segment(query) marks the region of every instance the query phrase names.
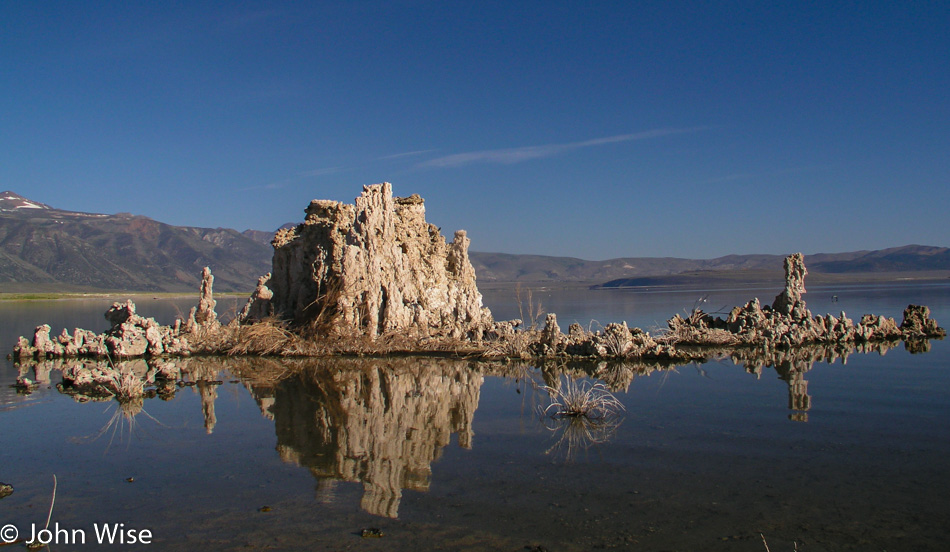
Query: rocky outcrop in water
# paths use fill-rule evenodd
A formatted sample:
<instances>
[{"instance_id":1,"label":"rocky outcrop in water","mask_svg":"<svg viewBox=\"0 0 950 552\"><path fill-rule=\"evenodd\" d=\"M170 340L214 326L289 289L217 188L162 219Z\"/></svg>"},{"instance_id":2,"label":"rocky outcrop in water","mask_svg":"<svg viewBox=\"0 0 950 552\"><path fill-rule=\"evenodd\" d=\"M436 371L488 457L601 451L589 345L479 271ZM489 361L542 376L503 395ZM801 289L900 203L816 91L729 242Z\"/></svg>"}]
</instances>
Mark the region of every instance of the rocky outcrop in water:
<instances>
[{"instance_id":1,"label":"rocky outcrop in water","mask_svg":"<svg viewBox=\"0 0 950 552\"><path fill-rule=\"evenodd\" d=\"M668 321L668 331L655 337L638 328L630 328L624 323L612 323L595 332L587 331L577 324L572 324L567 335L561 334L555 314L548 314L542 331L514 330L489 332L485 336L495 341L490 350L500 356L523 357L513 345L521 343L528 356L553 357L581 357L654 360L684 362L705 356L698 348L744 348L785 349L814 344L850 344L873 343L904 339L912 353L929 349L926 339L946 337L946 331L933 320L927 307L911 305L905 309L903 321L900 325L892 318L871 314L864 315L856 323L843 312L839 315L813 316L803 298L805 291L804 281L807 271L802 254L798 253L785 258L786 285L771 305L762 306L757 298L733 309L726 318L714 317L697 308L686 317L676 315Z\"/></svg>"},{"instance_id":2,"label":"rocky outcrop in water","mask_svg":"<svg viewBox=\"0 0 950 552\"><path fill-rule=\"evenodd\" d=\"M714 317L696 309L686 318L677 315L667 322L670 330L667 339L677 345L726 346L789 347L821 343L856 343L897 339L914 340L945 337L947 332L929 317L930 311L925 307L910 305L905 309L903 321L899 327L895 319L866 313L857 323L841 311L840 315L812 316L801 296L805 293L804 280L806 273L803 256L799 253L788 257L785 261L786 285L782 293L777 296L772 306L762 306L756 298L745 305L734 307L726 318Z\"/></svg>"},{"instance_id":3,"label":"rocky outcrop in water","mask_svg":"<svg viewBox=\"0 0 950 552\"><path fill-rule=\"evenodd\" d=\"M802 296L805 292L804 281L807 271L804 262L804 257L800 252L784 258L784 267L786 278L786 284L784 290L773 300L772 309L777 312L795 319L800 319L808 315Z\"/></svg>"},{"instance_id":4,"label":"rocky outcrop in water","mask_svg":"<svg viewBox=\"0 0 950 552\"><path fill-rule=\"evenodd\" d=\"M437 227L426 222L424 200L416 194L405 198L394 197L389 182L365 187L353 205L327 200L313 200L306 210L306 220L296 227L279 231L273 241L275 251L269 287L273 292L272 304L275 314L298 325L314 325L327 332L338 335L361 335L373 338L383 333L402 332L417 336L478 337L491 320L490 312L484 307L475 283L475 273L468 257L469 240L464 231L456 231L453 243L447 243Z\"/></svg>"},{"instance_id":5,"label":"rocky outcrop in water","mask_svg":"<svg viewBox=\"0 0 950 552\"><path fill-rule=\"evenodd\" d=\"M101 334L77 327L71 335L65 328L56 338L50 336L51 329L49 325L42 325L35 328L33 340L20 336L12 354L14 359L35 359L84 357L99 358L109 357L120 358L171 355L188 355L195 351L195 345L188 339L194 336L201 337L218 331L221 327L214 309L215 303L212 290L213 278L207 266L203 272L201 292L198 306L192 309L186 322L178 320L171 326L160 325L154 318L146 318L137 314L135 305L130 299L123 303L115 302L103 315L112 328Z\"/></svg>"},{"instance_id":6,"label":"rocky outcrop in water","mask_svg":"<svg viewBox=\"0 0 950 552\"><path fill-rule=\"evenodd\" d=\"M786 287L769 306L755 299L735 308L723 319L696 309L685 317L678 315L668 320L668 332L652 336L643 330L614 323L592 332L574 323L564 335L553 312L540 331L533 322L524 330L520 320L495 322L482 301L468 254L469 238L461 229L448 244L439 229L425 220L424 200L420 196L394 197L389 183L366 186L353 204L315 199L307 208L304 222L275 234L272 272L260 278L256 288L234 323L222 328L215 312L210 269L203 270L199 302L186 319L167 328L136 314L132 302L116 303L106 315L113 328L101 335L79 329L52 338L49 325L37 327L32 340L21 337L12 354L17 358L187 355L194 353L242 355L324 356L335 354L382 355L390 353L446 352L504 358L569 357L689 361L698 355L690 347L728 347L787 348L818 343L860 343L904 338L915 352L927 350L927 339L946 336L925 307L909 305L900 325L893 319L868 313L855 322L844 313L814 317L804 301L806 269L801 253L785 258Z\"/></svg>"}]
</instances>

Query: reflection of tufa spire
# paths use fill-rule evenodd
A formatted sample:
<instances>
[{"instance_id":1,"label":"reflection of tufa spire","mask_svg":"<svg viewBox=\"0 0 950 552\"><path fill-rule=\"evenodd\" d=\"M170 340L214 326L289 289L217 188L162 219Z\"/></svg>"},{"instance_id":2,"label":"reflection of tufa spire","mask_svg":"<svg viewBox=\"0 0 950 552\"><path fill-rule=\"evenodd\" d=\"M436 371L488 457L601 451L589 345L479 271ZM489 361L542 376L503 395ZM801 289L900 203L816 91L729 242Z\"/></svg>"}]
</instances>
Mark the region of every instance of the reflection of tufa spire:
<instances>
[{"instance_id":1,"label":"reflection of tufa spire","mask_svg":"<svg viewBox=\"0 0 950 552\"><path fill-rule=\"evenodd\" d=\"M397 517L403 489L428 490L432 462L440 457L442 448L449 443L452 433L458 433L459 444L466 449L472 445L472 417L478 404L482 375L469 363L449 359L337 359L314 362L313 368L282 381L273 388L273 412L279 452L283 460L307 466L318 480L318 495L323 501L334 497L327 480L361 481L365 490L360 506L369 513L389 517Z\"/></svg>"},{"instance_id":2,"label":"reflection of tufa spire","mask_svg":"<svg viewBox=\"0 0 950 552\"><path fill-rule=\"evenodd\" d=\"M760 377L764 367L773 366L780 378L788 384L788 408L793 412L789 414L789 420L807 422L811 401L804 375L811 370L816 362L826 362L830 364L839 359L842 364L846 364L848 355L855 349L860 353L875 352L883 355L889 348L894 346L897 342L862 343L857 346L842 344L816 345L789 349L772 349L762 350L750 349L742 352L734 351L731 356L734 362L744 364L747 371Z\"/></svg>"},{"instance_id":3,"label":"reflection of tufa spire","mask_svg":"<svg viewBox=\"0 0 950 552\"><path fill-rule=\"evenodd\" d=\"M793 411L789 416L790 420L795 421L808 422L807 412L810 408L811 399L807 392L807 382L804 378L804 374L811 369L813 363L802 361L795 362L789 361L783 361L775 367L781 379L787 382L789 395L788 408Z\"/></svg>"},{"instance_id":4,"label":"reflection of tufa spire","mask_svg":"<svg viewBox=\"0 0 950 552\"><path fill-rule=\"evenodd\" d=\"M215 405L215 401L217 397L216 385L206 380L198 380L197 385L201 397L202 411L204 418L204 424L207 434L211 434L216 424Z\"/></svg>"},{"instance_id":5,"label":"reflection of tufa spire","mask_svg":"<svg viewBox=\"0 0 950 552\"><path fill-rule=\"evenodd\" d=\"M317 482L315 490L315 499L319 502L325 504L330 504L334 502L336 498L336 491L338 480L329 478L322 478L318 476L314 476L317 477Z\"/></svg>"}]
</instances>

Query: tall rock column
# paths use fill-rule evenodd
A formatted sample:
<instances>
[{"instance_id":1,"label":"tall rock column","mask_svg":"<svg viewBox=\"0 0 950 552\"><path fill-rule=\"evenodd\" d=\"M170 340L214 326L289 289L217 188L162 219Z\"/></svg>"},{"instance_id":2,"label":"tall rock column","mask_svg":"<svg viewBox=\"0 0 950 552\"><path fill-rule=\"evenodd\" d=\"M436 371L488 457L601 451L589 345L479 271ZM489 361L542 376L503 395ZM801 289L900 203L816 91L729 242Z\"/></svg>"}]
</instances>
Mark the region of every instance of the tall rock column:
<instances>
[{"instance_id":1,"label":"tall rock column","mask_svg":"<svg viewBox=\"0 0 950 552\"><path fill-rule=\"evenodd\" d=\"M772 306L773 310L792 317L797 320L809 315L802 296L806 292L804 282L807 271L802 253L796 253L785 258L784 265L786 283L785 288L775 299Z\"/></svg>"},{"instance_id":2,"label":"tall rock column","mask_svg":"<svg viewBox=\"0 0 950 552\"><path fill-rule=\"evenodd\" d=\"M275 314L299 325L312 324L329 333L375 337L381 334L406 331L417 336L438 335L458 337L477 334L492 321L490 312L482 306L482 298L477 289L474 270L468 256L469 239L463 230L455 233L455 242L447 244L437 227L426 222L424 200L416 194L405 198L394 197L389 182L365 187L353 205L324 200L313 200L307 209L305 221L296 227L278 232L273 242L275 250L270 286Z\"/></svg>"}]
</instances>

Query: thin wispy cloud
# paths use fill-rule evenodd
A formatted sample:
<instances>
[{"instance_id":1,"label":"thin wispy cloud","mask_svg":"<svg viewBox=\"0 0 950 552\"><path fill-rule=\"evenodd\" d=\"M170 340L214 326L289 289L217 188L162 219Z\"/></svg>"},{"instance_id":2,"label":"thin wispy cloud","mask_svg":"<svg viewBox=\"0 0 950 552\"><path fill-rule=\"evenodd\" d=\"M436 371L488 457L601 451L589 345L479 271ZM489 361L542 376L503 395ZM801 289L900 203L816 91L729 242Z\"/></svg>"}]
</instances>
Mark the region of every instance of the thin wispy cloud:
<instances>
[{"instance_id":1,"label":"thin wispy cloud","mask_svg":"<svg viewBox=\"0 0 950 552\"><path fill-rule=\"evenodd\" d=\"M266 184L246 187L241 189L242 191L253 190L274 190L297 184L306 179L341 172L348 169L341 167L329 167L325 168L319 168L300 172L291 177L273 181Z\"/></svg>"},{"instance_id":2,"label":"thin wispy cloud","mask_svg":"<svg viewBox=\"0 0 950 552\"><path fill-rule=\"evenodd\" d=\"M616 143L649 139L678 134L692 133L706 129L710 127L692 127L690 128L670 128L656 129L635 133L612 136L582 141L565 143L479 151L454 154L433 159L420 163L418 167L439 168L457 167L475 163L513 164L535 159L549 157L573 150Z\"/></svg>"},{"instance_id":3,"label":"thin wispy cloud","mask_svg":"<svg viewBox=\"0 0 950 552\"><path fill-rule=\"evenodd\" d=\"M379 157L378 160L390 160L408 157L420 155L437 151L436 149L428 149L424 150L419 150L400 153Z\"/></svg>"}]
</instances>

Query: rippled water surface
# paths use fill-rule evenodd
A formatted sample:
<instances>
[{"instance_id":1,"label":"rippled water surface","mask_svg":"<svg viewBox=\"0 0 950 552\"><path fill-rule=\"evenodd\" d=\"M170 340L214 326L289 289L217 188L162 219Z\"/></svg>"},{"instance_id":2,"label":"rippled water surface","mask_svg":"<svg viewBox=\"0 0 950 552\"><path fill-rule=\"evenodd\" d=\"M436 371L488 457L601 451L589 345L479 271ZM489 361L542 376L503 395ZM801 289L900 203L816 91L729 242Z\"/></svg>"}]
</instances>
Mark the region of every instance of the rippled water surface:
<instances>
[{"instance_id":1,"label":"rippled water surface","mask_svg":"<svg viewBox=\"0 0 950 552\"><path fill-rule=\"evenodd\" d=\"M51 544L50 550L96 549L93 524L114 523L152 531L154 550L522 550L539 547L555 552L609 548L632 550L763 550L762 532L773 550L944 550L950 538L950 353L947 341L932 341L929 353L911 354L901 345L888 350L822 360L789 357L773 366L737 363L728 358L687 366L482 364L456 359L346 359L311 361L260 359L190 359L178 362L186 382L138 404L78 401L57 391L58 371L34 393L23 396L10 387L21 369L41 378L47 368L0 363L0 480L16 490L0 502L0 521L28 534L31 523L46 524L55 473L58 481L52 523L86 532L87 545ZM769 302L778 290L709 291L533 291L531 300L556 313L563 329L574 320L586 326L622 321L649 329L704 297L707 311L742 303L756 296ZM810 288L806 298L813 313L846 311L853 319L868 311L899 318L907 303L927 303L942 326L950 324L950 286ZM549 403L540 387L586 374L607 382L626 409L605 427L541 419L537 409ZM6 349L38 323L103 330L106 302L0 303L0 344ZM513 290L492 290L484 296L498 319L524 316ZM167 323L190 302L141 301L138 312ZM380 529L382 538L362 538L361 530Z\"/></svg>"}]
</instances>

